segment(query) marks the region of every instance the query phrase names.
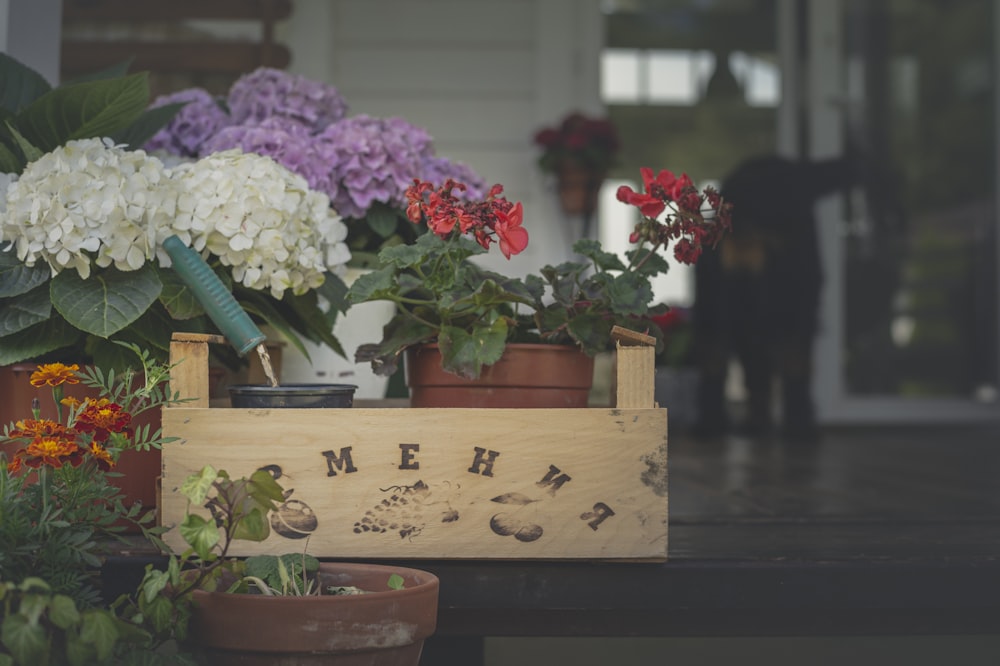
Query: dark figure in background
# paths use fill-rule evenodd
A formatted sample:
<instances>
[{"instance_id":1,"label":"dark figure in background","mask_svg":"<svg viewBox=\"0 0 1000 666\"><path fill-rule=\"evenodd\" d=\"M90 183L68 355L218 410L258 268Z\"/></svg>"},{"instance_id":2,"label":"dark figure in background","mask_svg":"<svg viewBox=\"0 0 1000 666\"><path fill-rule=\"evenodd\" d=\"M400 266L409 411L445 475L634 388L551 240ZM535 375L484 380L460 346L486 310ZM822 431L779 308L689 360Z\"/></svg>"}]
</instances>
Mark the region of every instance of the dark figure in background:
<instances>
[{"instance_id":1,"label":"dark figure in background","mask_svg":"<svg viewBox=\"0 0 1000 666\"><path fill-rule=\"evenodd\" d=\"M729 428L724 391L730 358L734 353L743 370L748 399L746 419L740 430L749 435L766 435L772 428L772 388L775 375L781 380L783 434L793 439L814 439L817 435L812 392L812 349L817 330L822 273L814 210L817 200L851 183L851 170L845 158L805 163L775 156L753 158L739 165L719 187L724 199L733 203L733 229L714 251L705 252L696 265L696 286L694 314L696 354L700 370L698 433L709 436L724 434Z\"/></svg>"}]
</instances>

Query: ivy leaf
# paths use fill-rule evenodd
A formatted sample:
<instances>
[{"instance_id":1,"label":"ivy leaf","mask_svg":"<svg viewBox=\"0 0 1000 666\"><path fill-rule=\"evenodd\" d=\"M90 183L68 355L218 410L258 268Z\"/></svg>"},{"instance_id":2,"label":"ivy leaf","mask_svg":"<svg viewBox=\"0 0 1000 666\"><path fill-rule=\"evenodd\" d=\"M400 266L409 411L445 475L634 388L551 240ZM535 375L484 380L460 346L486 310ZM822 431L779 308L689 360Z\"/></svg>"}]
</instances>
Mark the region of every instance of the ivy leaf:
<instances>
[{"instance_id":1,"label":"ivy leaf","mask_svg":"<svg viewBox=\"0 0 1000 666\"><path fill-rule=\"evenodd\" d=\"M219 530L213 521L209 521L199 515L193 514L188 514L178 527L179 532L183 539L195 552L201 559L209 559L212 555L211 550L220 540Z\"/></svg>"},{"instance_id":2,"label":"ivy leaf","mask_svg":"<svg viewBox=\"0 0 1000 666\"><path fill-rule=\"evenodd\" d=\"M16 663L23 664L43 664L48 663L48 641L43 627L39 624L30 622L24 615L11 613L5 617L0 628L0 640L14 658Z\"/></svg>"},{"instance_id":3,"label":"ivy leaf","mask_svg":"<svg viewBox=\"0 0 1000 666\"><path fill-rule=\"evenodd\" d=\"M111 267L94 272L85 281L75 270L64 270L52 279L51 288L52 303L58 312L72 325L91 334L106 338L134 322L156 301L162 290L162 285L153 266L147 264L137 270L125 272Z\"/></svg>"},{"instance_id":4,"label":"ivy leaf","mask_svg":"<svg viewBox=\"0 0 1000 666\"><path fill-rule=\"evenodd\" d=\"M265 512L258 507L255 507L243 515L237 523L233 531L233 539L241 539L259 542L264 540L270 535L270 527Z\"/></svg>"},{"instance_id":5,"label":"ivy leaf","mask_svg":"<svg viewBox=\"0 0 1000 666\"><path fill-rule=\"evenodd\" d=\"M404 589L405 583L403 577L398 574L391 574L387 582L387 588L394 590L400 590Z\"/></svg>"},{"instance_id":6,"label":"ivy leaf","mask_svg":"<svg viewBox=\"0 0 1000 666\"><path fill-rule=\"evenodd\" d=\"M80 638L85 642L95 646L99 660L104 661L110 658L119 635L114 618L109 612L102 610L93 610L84 612L80 630Z\"/></svg>"},{"instance_id":7,"label":"ivy leaf","mask_svg":"<svg viewBox=\"0 0 1000 666\"><path fill-rule=\"evenodd\" d=\"M49 610L49 619L53 624L61 629L66 630L78 623L81 617L72 598L65 595L55 594L51 600Z\"/></svg>"},{"instance_id":8,"label":"ivy leaf","mask_svg":"<svg viewBox=\"0 0 1000 666\"><path fill-rule=\"evenodd\" d=\"M218 475L217 472L211 465L207 465L202 468L198 474L190 476L183 481L179 490L192 504L200 506L204 503Z\"/></svg>"}]
</instances>

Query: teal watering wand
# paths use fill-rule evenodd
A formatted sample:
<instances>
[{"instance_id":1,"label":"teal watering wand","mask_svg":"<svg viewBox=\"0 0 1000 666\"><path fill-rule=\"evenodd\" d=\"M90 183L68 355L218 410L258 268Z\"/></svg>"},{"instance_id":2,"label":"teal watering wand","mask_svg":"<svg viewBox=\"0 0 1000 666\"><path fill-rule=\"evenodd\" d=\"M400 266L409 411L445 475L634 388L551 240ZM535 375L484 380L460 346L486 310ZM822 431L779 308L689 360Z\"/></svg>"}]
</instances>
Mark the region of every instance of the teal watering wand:
<instances>
[{"instance_id":1,"label":"teal watering wand","mask_svg":"<svg viewBox=\"0 0 1000 666\"><path fill-rule=\"evenodd\" d=\"M264 342L266 338L200 255L186 245L176 236L171 236L163 242L163 246L172 261L173 267L177 274L190 289L219 329L242 356Z\"/></svg>"}]
</instances>

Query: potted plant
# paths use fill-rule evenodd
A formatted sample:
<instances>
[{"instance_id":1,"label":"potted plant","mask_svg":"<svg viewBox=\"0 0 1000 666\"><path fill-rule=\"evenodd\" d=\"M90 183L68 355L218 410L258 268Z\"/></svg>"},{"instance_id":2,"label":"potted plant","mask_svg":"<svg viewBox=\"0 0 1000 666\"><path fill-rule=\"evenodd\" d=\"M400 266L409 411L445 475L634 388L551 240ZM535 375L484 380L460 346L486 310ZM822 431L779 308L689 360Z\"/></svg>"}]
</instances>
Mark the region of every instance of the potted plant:
<instances>
[{"instance_id":1,"label":"potted plant","mask_svg":"<svg viewBox=\"0 0 1000 666\"><path fill-rule=\"evenodd\" d=\"M143 621L157 637L174 637L198 652L205 663L224 666L228 664L357 664L417 666L424 639L435 630L439 580L432 574L414 569L365 564L321 563L304 553L253 556L244 560L226 556L233 541L239 539L262 541L269 536L271 516L285 500L285 493L270 472L260 469L247 478L233 479L225 472L207 466L186 480L179 489L191 506L209 510L209 516L189 509L178 529L188 547L180 555L172 555L165 569L148 568L135 600L125 615Z\"/></svg>"},{"instance_id":2,"label":"potted plant","mask_svg":"<svg viewBox=\"0 0 1000 666\"><path fill-rule=\"evenodd\" d=\"M342 279L348 285L376 263L376 256L381 247L411 243L422 230L405 219L405 190L416 177L440 185L450 176L467 183L469 199L485 195L485 182L470 167L437 154L429 132L398 117L381 118L363 114L348 116L348 103L334 86L277 69L262 67L239 78L219 100L200 88L187 89L153 100L153 108L183 104L177 115L144 146L165 160L194 159L219 151L237 149L270 157L306 180L312 189L326 194L348 229L346 243L352 255ZM354 351L364 340L364 330L383 326L392 315L391 303L368 302L341 313L332 323L334 335L346 348L350 358L335 348L307 341L304 350L287 350L282 359L282 379L290 382L315 381L316 376L333 377L358 385L359 398L383 397L389 378L375 375L353 360Z\"/></svg>"},{"instance_id":3,"label":"potted plant","mask_svg":"<svg viewBox=\"0 0 1000 666\"><path fill-rule=\"evenodd\" d=\"M614 164L620 146L616 128L608 119L586 116L578 112L572 112L563 118L556 126L543 128L534 135L534 143L543 149L537 163L543 172L554 174L557 180L557 188L563 210L568 214L590 216L596 210L598 193L610 167Z\"/></svg>"},{"instance_id":4,"label":"potted plant","mask_svg":"<svg viewBox=\"0 0 1000 666\"><path fill-rule=\"evenodd\" d=\"M624 186L618 190L619 201L636 207L641 216L629 240L636 246L626 254L626 260L604 251L596 241L582 240L573 247L590 262L566 262L520 280L484 270L469 260L496 244L508 259L526 248L528 236L522 225L523 208L504 199L501 186L495 186L484 200L468 203L453 194L463 186L451 180L436 190L431 183L416 183L407 190L409 219L427 225L430 231L411 245L383 249L379 256L381 267L353 284L347 296L353 303L384 299L396 303L396 314L383 331L382 341L359 348L358 360L369 360L377 373L392 374L407 350L434 342L441 355L440 368L462 379L466 395L485 370L500 361L512 343L530 342L575 347L588 357L611 348L611 331L615 324L660 336L651 317L663 312L667 306L650 306L653 296L650 280L669 268L661 252L672 245L676 261L694 263L704 247L712 247L730 226L731 209L711 187L699 193L687 176L642 168L643 192ZM534 376L543 375L535 365Z\"/></svg>"},{"instance_id":5,"label":"potted plant","mask_svg":"<svg viewBox=\"0 0 1000 666\"><path fill-rule=\"evenodd\" d=\"M246 310L303 350L302 339L341 349L331 330L344 288L336 275L351 257L344 242L348 231L325 195L310 188L305 179L263 156L230 151L203 155L200 160L169 166L145 151L128 149L142 144L181 108L177 102L147 109L149 94L144 74L51 89L30 69L7 57L0 61L0 75L15 86L1 100L12 119L0 133L0 170L11 173L0 208L0 365L30 360L92 361L103 367L123 367L128 360L111 340L127 340L144 346L159 359L165 359L171 330L213 331L212 323L173 273L160 243L170 235L178 235L209 259ZM231 354L222 359L234 369L240 362ZM135 129L138 117L145 132Z\"/></svg>"},{"instance_id":6,"label":"potted plant","mask_svg":"<svg viewBox=\"0 0 1000 666\"><path fill-rule=\"evenodd\" d=\"M0 546L0 663L28 666L101 664L144 653L143 663L159 665L150 634L114 613L107 599L101 598L100 568L103 560L130 525L154 541L163 529L154 525L154 511L128 504L114 482L122 452L147 453L170 439L138 422L141 414L178 400L165 390L169 367L153 362L148 352L129 345L143 370L120 373L93 368L83 370L57 363L38 366L30 379L35 387L49 388L57 418L42 418L38 399L30 412L2 429L0 462ZM83 385L95 390L91 397L78 399L68 390Z\"/></svg>"}]
</instances>

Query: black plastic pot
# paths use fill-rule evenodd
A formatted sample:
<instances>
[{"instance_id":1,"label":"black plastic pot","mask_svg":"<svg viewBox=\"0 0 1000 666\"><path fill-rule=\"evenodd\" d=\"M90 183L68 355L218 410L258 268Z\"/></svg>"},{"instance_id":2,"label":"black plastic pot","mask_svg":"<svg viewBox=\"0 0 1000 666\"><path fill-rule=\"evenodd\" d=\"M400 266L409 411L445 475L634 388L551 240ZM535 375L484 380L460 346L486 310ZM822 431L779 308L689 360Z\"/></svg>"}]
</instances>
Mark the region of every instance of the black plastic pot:
<instances>
[{"instance_id":1,"label":"black plastic pot","mask_svg":"<svg viewBox=\"0 0 1000 666\"><path fill-rule=\"evenodd\" d=\"M259 408L263 409L282 408L349 408L353 406L353 398L357 386L348 384L283 384L277 387L266 385L234 385L229 387L231 405L235 408Z\"/></svg>"}]
</instances>

